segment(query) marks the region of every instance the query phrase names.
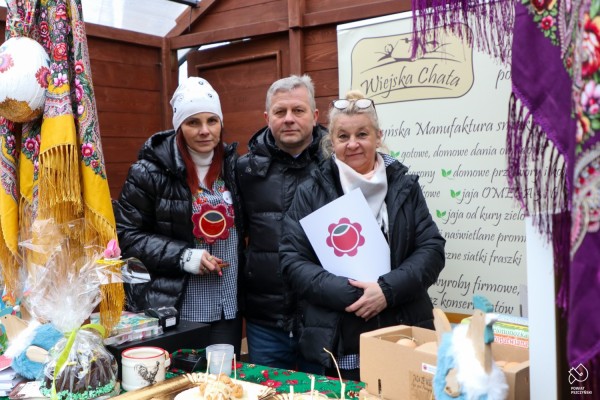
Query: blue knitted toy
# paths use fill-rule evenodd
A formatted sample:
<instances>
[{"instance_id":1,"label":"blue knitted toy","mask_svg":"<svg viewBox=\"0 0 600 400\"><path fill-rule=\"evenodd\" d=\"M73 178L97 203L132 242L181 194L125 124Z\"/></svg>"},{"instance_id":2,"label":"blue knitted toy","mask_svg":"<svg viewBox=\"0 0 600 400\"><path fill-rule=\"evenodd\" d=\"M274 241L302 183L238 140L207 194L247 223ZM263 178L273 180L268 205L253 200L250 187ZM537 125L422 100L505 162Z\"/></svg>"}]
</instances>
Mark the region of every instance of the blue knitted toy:
<instances>
[{"instance_id":1,"label":"blue knitted toy","mask_svg":"<svg viewBox=\"0 0 600 400\"><path fill-rule=\"evenodd\" d=\"M51 349L63 336L52 324L48 324L30 323L27 329L21 334L26 338L13 348L12 340L6 354L12 358L12 368L20 375L28 379L34 380L42 377L44 367L45 363L31 360L27 355L27 350L32 346L36 346L47 351Z\"/></svg>"},{"instance_id":2,"label":"blue knitted toy","mask_svg":"<svg viewBox=\"0 0 600 400\"><path fill-rule=\"evenodd\" d=\"M482 296L474 296L474 305L476 309L472 318L470 325L461 324L452 330L442 334L438 349L437 369L433 381L433 392L437 400L505 400L508 388L504 374L491 358L491 350L490 345L493 340L493 334L492 325L495 319L493 315L485 315L493 310L492 304ZM450 326L446 319L445 324L436 323L436 331L441 325ZM441 314L435 313L436 318Z\"/></svg>"}]
</instances>

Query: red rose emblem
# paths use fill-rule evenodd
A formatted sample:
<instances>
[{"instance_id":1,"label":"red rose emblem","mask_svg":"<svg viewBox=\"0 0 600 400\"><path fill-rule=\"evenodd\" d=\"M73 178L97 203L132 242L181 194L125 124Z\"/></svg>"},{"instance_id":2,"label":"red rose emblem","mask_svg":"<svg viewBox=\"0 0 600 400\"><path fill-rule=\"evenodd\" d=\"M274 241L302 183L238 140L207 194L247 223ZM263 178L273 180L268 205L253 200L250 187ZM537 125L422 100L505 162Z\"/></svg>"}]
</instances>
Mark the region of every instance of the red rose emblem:
<instances>
[{"instance_id":1,"label":"red rose emblem","mask_svg":"<svg viewBox=\"0 0 600 400\"><path fill-rule=\"evenodd\" d=\"M600 17L595 17L592 21L586 13L584 20L583 43L581 47L583 55L582 70L582 76L585 78L592 76L600 67Z\"/></svg>"},{"instance_id":2,"label":"red rose emblem","mask_svg":"<svg viewBox=\"0 0 600 400\"><path fill-rule=\"evenodd\" d=\"M67 45L64 43L58 43L53 49L53 58L57 61L63 61L67 60L67 51L68 53Z\"/></svg>"},{"instance_id":3,"label":"red rose emblem","mask_svg":"<svg viewBox=\"0 0 600 400\"><path fill-rule=\"evenodd\" d=\"M554 24L554 20L552 16L548 15L541 20L540 25L543 30L549 30Z\"/></svg>"},{"instance_id":4,"label":"red rose emblem","mask_svg":"<svg viewBox=\"0 0 600 400\"><path fill-rule=\"evenodd\" d=\"M50 38L49 37L49 27L47 22L46 21L42 21L39 25L39 30L40 36L44 39Z\"/></svg>"},{"instance_id":5,"label":"red rose emblem","mask_svg":"<svg viewBox=\"0 0 600 400\"><path fill-rule=\"evenodd\" d=\"M530 0L531 3L538 13L542 12L542 11L551 9L554 5L556 0Z\"/></svg>"},{"instance_id":6,"label":"red rose emblem","mask_svg":"<svg viewBox=\"0 0 600 400\"><path fill-rule=\"evenodd\" d=\"M77 61L76 61L74 65L74 69L76 73L76 74L80 74L84 72L85 68L83 62L79 60Z\"/></svg>"},{"instance_id":7,"label":"red rose emblem","mask_svg":"<svg viewBox=\"0 0 600 400\"><path fill-rule=\"evenodd\" d=\"M58 6L57 4L55 15L55 21L63 20L67 20L68 18L68 12L65 4L59 4Z\"/></svg>"}]
</instances>

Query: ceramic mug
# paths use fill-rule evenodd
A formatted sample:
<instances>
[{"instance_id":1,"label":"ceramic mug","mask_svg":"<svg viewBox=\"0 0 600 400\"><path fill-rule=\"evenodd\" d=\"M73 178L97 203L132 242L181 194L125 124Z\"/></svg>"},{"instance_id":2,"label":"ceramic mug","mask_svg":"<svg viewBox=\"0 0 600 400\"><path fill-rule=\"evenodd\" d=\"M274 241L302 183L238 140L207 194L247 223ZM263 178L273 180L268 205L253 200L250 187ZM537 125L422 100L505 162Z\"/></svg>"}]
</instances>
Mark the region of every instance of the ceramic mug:
<instances>
[{"instance_id":1,"label":"ceramic mug","mask_svg":"<svg viewBox=\"0 0 600 400\"><path fill-rule=\"evenodd\" d=\"M121 386L127 391L135 390L153 384L164 381L166 372L170 364L170 357L167 351L159 347L143 346L125 349L122 353L122 379Z\"/></svg>"}]
</instances>

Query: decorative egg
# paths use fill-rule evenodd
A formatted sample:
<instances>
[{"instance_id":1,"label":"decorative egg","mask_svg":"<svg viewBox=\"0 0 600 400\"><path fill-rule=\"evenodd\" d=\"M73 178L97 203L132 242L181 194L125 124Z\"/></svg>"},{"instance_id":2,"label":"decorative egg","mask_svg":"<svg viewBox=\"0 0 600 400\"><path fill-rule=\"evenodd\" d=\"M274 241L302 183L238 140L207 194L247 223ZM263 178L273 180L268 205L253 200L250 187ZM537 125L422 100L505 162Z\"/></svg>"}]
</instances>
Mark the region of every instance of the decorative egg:
<instances>
[{"instance_id":1,"label":"decorative egg","mask_svg":"<svg viewBox=\"0 0 600 400\"><path fill-rule=\"evenodd\" d=\"M32 121L43 113L49 74L49 57L42 45L32 39L25 37L12 37L0 46L0 116L17 123Z\"/></svg>"},{"instance_id":2,"label":"decorative egg","mask_svg":"<svg viewBox=\"0 0 600 400\"><path fill-rule=\"evenodd\" d=\"M520 363L512 361L507 361L503 368L505 371L517 370L520 364Z\"/></svg>"},{"instance_id":3,"label":"decorative egg","mask_svg":"<svg viewBox=\"0 0 600 400\"><path fill-rule=\"evenodd\" d=\"M418 351L432 354L437 355L438 351L438 346L436 341L429 341L431 342L426 342L416 347L417 352Z\"/></svg>"},{"instance_id":4,"label":"decorative egg","mask_svg":"<svg viewBox=\"0 0 600 400\"><path fill-rule=\"evenodd\" d=\"M413 348L417 347L417 346L416 342L412 339L408 338L401 338L396 342L397 344L411 348Z\"/></svg>"}]
</instances>

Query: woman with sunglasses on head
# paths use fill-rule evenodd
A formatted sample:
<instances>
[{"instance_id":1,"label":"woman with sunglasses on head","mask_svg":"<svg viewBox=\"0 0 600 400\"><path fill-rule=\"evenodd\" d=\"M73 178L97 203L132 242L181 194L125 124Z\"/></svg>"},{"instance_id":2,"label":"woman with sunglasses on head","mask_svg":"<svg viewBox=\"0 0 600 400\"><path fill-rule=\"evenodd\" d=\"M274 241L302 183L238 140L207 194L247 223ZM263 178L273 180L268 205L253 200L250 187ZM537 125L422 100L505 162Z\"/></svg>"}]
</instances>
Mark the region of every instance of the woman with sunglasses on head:
<instances>
[{"instance_id":1,"label":"woman with sunglasses on head","mask_svg":"<svg viewBox=\"0 0 600 400\"><path fill-rule=\"evenodd\" d=\"M436 281L445 263L444 240L430 214L416 175L409 175L407 167L388 155L378 151L382 144L382 136L373 100L364 97L360 92L350 91L346 98L334 101L329 113L329 134L323 138L322 144L326 157L308 181L299 187L284 222L284 234L280 247L283 275L302 300L300 347L303 356L308 360L323 365L325 375L336 376L335 366L324 348L333 353L345 379L360 380L359 338L361 333L384 327L403 324L433 329L433 306L426 290ZM322 267L298 220L356 188L362 191L389 244L391 271L372 282L357 281L332 274Z\"/></svg>"},{"instance_id":2,"label":"woman with sunglasses on head","mask_svg":"<svg viewBox=\"0 0 600 400\"><path fill-rule=\"evenodd\" d=\"M223 116L218 94L204 78L189 77L178 86L171 100L173 111L173 129L154 134L145 143L139 153L139 158L131 167L115 208L119 243L124 257L136 257L142 261L150 273L151 281L147 284L126 286L128 310L135 311L166 306L177 308L181 319L210 324L208 343L198 343L198 347L218 343L233 344L238 355L241 347L242 324L238 306L238 264L243 247L237 187L234 169L237 158L236 143L227 146L223 140Z\"/></svg>"}]
</instances>

